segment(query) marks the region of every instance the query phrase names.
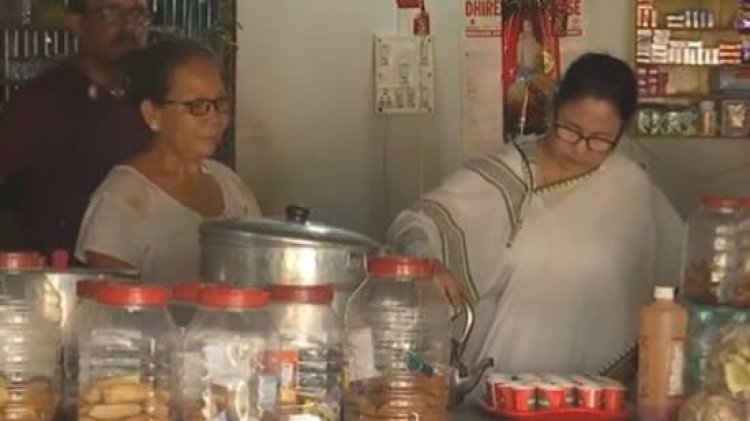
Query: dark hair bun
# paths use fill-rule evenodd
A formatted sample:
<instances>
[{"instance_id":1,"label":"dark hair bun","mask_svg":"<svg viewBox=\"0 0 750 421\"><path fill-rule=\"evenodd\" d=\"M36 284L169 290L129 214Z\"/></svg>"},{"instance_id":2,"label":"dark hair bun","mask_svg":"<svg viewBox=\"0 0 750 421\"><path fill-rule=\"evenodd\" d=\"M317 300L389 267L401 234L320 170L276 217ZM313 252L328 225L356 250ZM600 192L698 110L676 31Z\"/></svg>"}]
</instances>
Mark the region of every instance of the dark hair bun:
<instances>
[{"instance_id":1,"label":"dark hair bun","mask_svg":"<svg viewBox=\"0 0 750 421\"><path fill-rule=\"evenodd\" d=\"M134 106L139 106L145 99L158 103L164 102L169 94L171 77L176 68L196 58L204 58L213 62L215 56L209 49L196 42L181 38L173 38L157 42L143 49L133 51L121 59L121 66L129 82L128 95Z\"/></svg>"},{"instance_id":2,"label":"dark hair bun","mask_svg":"<svg viewBox=\"0 0 750 421\"><path fill-rule=\"evenodd\" d=\"M627 124L633 115L637 104L637 82L634 72L627 63L610 55L601 53L586 53L575 60L566 71L558 89L554 102L554 108L556 112L561 105L569 101L574 101L586 97L591 97L610 102L617 109L623 124Z\"/></svg>"}]
</instances>

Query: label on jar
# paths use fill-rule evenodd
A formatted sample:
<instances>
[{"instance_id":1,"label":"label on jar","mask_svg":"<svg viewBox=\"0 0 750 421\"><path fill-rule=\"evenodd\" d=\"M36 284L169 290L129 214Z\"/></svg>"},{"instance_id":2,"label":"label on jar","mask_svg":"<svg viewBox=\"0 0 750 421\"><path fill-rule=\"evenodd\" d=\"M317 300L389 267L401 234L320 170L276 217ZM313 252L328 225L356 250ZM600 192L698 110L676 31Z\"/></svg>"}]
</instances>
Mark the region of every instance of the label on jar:
<instances>
[{"instance_id":1,"label":"label on jar","mask_svg":"<svg viewBox=\"0 0 750 421\"><path fill-rule=\"evenodd\" d=\"M296 378L297 370L298 354L296 349L284 349L281 351L280 362L279 397L280 403L296 403L297 398L296 393Z\"/></svg>"},{"instance_id":2,"label":"label on jar","mask_svg":"<svg viewBox=\"0 0 750 421\"><path fill-rule=\"evenodd\" d=\"M202 348L202 355L207 373L204 381L209 383L209 387L204 387L203 394L204 408L211 408L210 420L251 419L256 415L275 406L277 382L275 376L264 375L267 352L264 347L266 343L260 338L217 338L204 341Z\"/></svg>"},{"instance_id":3,"label":"label on jar","mask_svg":"<svg viewBox=\"0 0 750 421\"><path fill-rule=\"evenodd\" d=\"M230 384L239 379L245 381L250 378L251 372L251 366L250 362L252 349L248 346L247 341L226 339L226 340L207 341L203 347L203 355L207 370L212 382L218 384Z\"/></svg>"},{"instance_id":4,"label":"label on jar","mask_svg":"<svg viewBox=\"0 0 750 421\"><path fill-rule=\"evenodd\" d=\"M366 379L378 376L379 374L375 366L373 337L371 328L367 327L353 330L347 335L347 352L348 364L350 372L349 380L354 381Z\"/></svg>"},{"instance_id":5,"label":"label on jar","mask_svg":"<svg viewBox=\"0 0 750 421\"><path fill-rule=\"evenodd\" d=\"M262 374L259 376L258 391L258 403L260 408L270 411L274 410L277 400L278 377L271 375Z\"/></svg>"},{"instance_id":6,"label":"label on jar","mask_svg":"<svg viewBox=\"0 0 750 421\"><path fill-rule=\"evenodd\" d=\"M294 403L302 399L324 399L331 392L338 391L340 364L340 350L323 344L306 343L302 345L287 345L282 348L281 355L280 398L281 403Z\"/></svg>"},{"instance_id":7,"label":"label on jar","mask_svg":"<svg viewBox=\"0 0 750 421\"><path fill-rule=\"evenodd\" d=\"M674 340L672 344L669 369L669 378L668 395L671 397L678 397L684 395L684 381L683 376L685 363L684 356L684 340Z\"/></svg>"}]
</instances>

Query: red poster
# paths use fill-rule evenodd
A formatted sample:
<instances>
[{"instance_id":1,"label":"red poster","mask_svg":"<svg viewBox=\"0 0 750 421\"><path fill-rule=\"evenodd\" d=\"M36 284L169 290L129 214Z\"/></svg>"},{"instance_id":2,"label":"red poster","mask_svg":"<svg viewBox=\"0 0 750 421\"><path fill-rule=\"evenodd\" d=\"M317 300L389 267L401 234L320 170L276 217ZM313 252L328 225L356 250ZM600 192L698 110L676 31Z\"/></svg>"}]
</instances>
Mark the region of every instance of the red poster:
<instances>
[{"instance_id":1,"label":"red poster","mask_svg":"<svg viewBox=\"0 0 750 421\"><path fill-rule=\"evenodd\" d=\"M508 139L518 135L543 134L547 127L547 110L559 77L560 67L559 39L554 32L554 17L551 10L534 2L520 7L514 2L517 7L509 7L503 17L503 65L502 80L504 96L504 131Z\"/></svg>"}]
</instances>

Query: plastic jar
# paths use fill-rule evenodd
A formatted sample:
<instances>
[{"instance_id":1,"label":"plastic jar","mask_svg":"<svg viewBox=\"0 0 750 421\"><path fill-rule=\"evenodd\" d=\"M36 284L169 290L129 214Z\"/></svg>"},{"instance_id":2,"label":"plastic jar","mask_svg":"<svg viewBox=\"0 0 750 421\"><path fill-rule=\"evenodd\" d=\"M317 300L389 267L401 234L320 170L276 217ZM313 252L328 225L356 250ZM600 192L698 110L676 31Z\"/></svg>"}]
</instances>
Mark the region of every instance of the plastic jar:
<instances>
[{"instance_id":1,"label":"plastic jar","mask_svg":"<svg viewBox=\"0 0 750 421\"><path fill-rule=\"evenodd\" d=\"M184 356L178 375L178 390L181 420L260 420L273 419L276 405L279 366L277 361L279 346L278 336L267 310L269 295L267 291L249 287L207 286L199 294L199 308L185 335L183 348Z\"/></svg>"},{"instance_id":2,"label":"plastic jar","mask_svg":"<svg viewBox=\"0 0 750 421\"><path fill-rule=\"evenodd\" d=\"M76 282L76 291L77 303L71 313L67 323L67 328L63 330L63 408L66 415L74 414L77 396L78 368L78 333L86 330L85 323L89 318L96 304L95 296L97 288L108 281L85 279Z\"/></svg>"},{"instance_id":3,"label":"plastic jar","mask_svg":"<svg viewBox=\"0 0 750 421\"><path fill-rule=\"evenodd\" d=\"M331 306L334 296L334 289L332 285L272 285L270 290L272 300L271 313L281 339L279 401L280 420L293 420L304 416L305 420L335 421L340 419L341 397L341 341L342 325Z\"/></svg>"},{"instance_id":4,"label":"plastic jar","mask_svg":"<svg viewBox=\"0 0 750 421\"><path fill-rule=\"evenodd\" d=\"M683 262L683 282L682 289L689 302L705 304L724 304L730 302L732 294L731 289L735 283L741 268L741 257L738 232L742 214L739 199L715 196L701 196L701 207L688 218L686 246Z\"/></svg>"},{"instance_id":5,"label":"plastic jar","mask_svg":"<svg viewBox=\"0 0 750 421\"><path fill-rule=\"evenodd\" d=\"M78 419L97 420L127 419L168 420L171 415L171 375L173 351L177 343L177 330L166 311L166 307L170 294L168 289L153 285L125 283L109 283L96 289L96 305L83 329L78 331L79 351Z\"/></svg>"},{"instance_id":6,"label":"plastic jar","mask_svg":"<svg viewBox=\"0 0 750 421\"><path fill-rule=\"evenodd\" d=\"M369 277L354 293L349 302L346 313L344 342L345 420L445 420L447 416L449 381L453 371L450 366L451 332L450 308L433 279L436 270L434 262L429 260L390 256L372 257L368 262Z\"/></svg>"},{"instance_id":7,"label":"plastic jar","mask_svg":"<svg viewBox=\"0 0 750 421\"><path fill-rule=\"evenodd\" d=\"M0 300L0 376L0 419L9 420L50 420L55 415L60 399L60 341L58 328L40 312L40 308L30 305L28 301L11 299L3 296Z\"/></svg>"}]
</instances>

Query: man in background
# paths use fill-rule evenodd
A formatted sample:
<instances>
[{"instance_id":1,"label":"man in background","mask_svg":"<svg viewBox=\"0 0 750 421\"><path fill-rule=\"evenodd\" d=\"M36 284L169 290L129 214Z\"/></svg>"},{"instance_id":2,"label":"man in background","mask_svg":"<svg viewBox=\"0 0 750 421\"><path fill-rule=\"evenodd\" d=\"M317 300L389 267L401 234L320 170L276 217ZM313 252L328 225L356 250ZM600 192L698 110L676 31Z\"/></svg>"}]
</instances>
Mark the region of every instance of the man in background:
<instances>
[{"instance_id":1,"label":"man in background","mask_svg":"<svg viewBox=\"0 0 750 421\"><path fill-rule=\"evenodd\" d=\"M27 84L17 93L0 119L0 178L17 187L20 196L16 211L18 224L18 246L46 253L59 248L73 251L80 223L91 194L113 166L124 161L140 149L147 136L148 132L136 110L129 106L124 97L128 83L116 64L122 56L142 46L146 39L150 16L145 0L70 0L66 23L79 41L79 53L49 69Z\"/></svg>"}]
</instances>

